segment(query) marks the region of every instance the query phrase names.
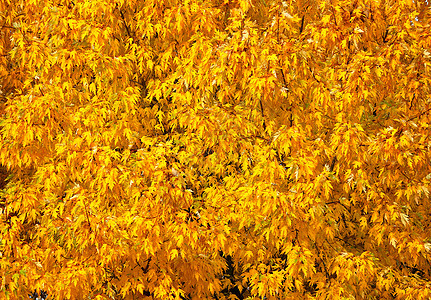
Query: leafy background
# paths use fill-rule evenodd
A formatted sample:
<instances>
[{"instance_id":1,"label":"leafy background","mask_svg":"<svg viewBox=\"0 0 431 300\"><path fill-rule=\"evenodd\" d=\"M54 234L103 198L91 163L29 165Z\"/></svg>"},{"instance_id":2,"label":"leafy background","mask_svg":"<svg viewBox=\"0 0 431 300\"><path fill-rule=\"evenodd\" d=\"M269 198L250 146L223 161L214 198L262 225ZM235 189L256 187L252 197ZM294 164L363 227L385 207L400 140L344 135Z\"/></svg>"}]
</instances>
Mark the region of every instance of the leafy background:
<instances>
[{"instance_id":1,"label":"leafy background","mask_svg":"<svg viewBox=\"0 0 431 300\"><path fill-rule=\"evenodd\" d=\"M303 1L239 0L232 1L118 0L1 0L0 5L0 146L1 178L0 227L0 296L7 299L25 298L34 291L46 291L51 299L382 299L428 299L430 292L430 109L430 7L428 1L361 0Z\"/></svg>"}]
</instances>

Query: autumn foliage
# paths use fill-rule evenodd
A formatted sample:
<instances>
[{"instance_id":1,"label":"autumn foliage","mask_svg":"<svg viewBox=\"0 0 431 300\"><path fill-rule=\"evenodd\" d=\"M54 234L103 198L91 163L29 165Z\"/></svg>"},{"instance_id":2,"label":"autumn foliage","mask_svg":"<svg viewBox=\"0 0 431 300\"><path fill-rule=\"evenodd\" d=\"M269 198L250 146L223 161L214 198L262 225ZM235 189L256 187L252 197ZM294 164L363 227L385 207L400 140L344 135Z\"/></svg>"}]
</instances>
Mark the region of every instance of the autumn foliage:
<instances>
[{"instance_id":1,"label":"autumn foliage","mask_svg":"<svg viewBox=\"0 0 431 300\"><path fill-rule=\"evenodd\" d=\"M420 0L79 0L0 0L0 299L27 299L30 292L43 290L53 299L430 299L431 295L431 27L430 1Z\"/></svg>"}]
</instances>

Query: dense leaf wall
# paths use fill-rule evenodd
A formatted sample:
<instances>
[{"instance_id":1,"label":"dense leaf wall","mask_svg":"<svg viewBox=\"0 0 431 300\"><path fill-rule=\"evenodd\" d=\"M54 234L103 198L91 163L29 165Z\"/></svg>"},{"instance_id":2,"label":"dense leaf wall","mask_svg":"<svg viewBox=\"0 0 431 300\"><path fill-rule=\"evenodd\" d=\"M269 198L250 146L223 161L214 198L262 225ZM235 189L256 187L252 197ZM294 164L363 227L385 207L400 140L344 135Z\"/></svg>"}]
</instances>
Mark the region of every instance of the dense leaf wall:
<instances>
[{"instance_id":1,"label":"dense leaf wall","mask_svg":"<svg viewBox=\"0 0 431 300\"><path fill-rule=\"evenodd\" d=\"M35 291L45 290L51 299L382 299L426 299L430 297L430 232L431 128L430 71L431 55L430 6L426 0L299 0L295 1L251 0L178 1L174 0L0 0L0 162L2 166L0 204L0 298L21 299Z\"/></svg>"}]
</instances>

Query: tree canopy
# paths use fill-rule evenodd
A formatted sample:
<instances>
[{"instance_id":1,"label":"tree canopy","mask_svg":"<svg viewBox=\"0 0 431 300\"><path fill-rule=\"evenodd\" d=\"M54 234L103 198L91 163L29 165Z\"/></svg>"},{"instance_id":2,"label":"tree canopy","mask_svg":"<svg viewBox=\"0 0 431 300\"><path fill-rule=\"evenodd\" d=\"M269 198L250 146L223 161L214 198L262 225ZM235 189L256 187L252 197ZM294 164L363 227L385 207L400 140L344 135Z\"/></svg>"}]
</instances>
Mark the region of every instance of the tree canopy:
<instances>
[{"instance_id":1,"label":"tree canopy","mask_svg":"<svg viewBox=\"0 0 431 300\"><path fill-rule=\"evenodd\" d=\"M431 166L431 69L431 9L426 0L64 0L0 0L0 299L26 299L34 290L47 292L49 299L426 299L431 298L431 205L430 196Z\"/></svg>"}]
</instances>

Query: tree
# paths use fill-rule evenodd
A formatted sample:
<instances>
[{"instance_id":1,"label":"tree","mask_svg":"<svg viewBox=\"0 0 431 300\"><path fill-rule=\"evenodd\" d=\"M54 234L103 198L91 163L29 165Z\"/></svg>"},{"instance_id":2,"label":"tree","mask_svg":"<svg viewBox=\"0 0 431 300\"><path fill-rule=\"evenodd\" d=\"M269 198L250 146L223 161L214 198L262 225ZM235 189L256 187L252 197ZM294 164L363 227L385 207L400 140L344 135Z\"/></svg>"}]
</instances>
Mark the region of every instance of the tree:
<instances>
[{"instance_id":1,"label":"tree","mask_svg":"<svg viewBox=\"0 0 431 300\"><path fill-rule=\"evenodd\" d=\"M430 295L430 252L431 248L429 187L431 178L430 83L430 8L427 1L315 0L282 1L264 0L215 0L209 1L141 0L55 0L0 1L1 16L0 63L1 84L0 161L3 166L0 209L1 298L19 299L42 289L53 299L259 299L370 299L374 298L425 299Z\"/></svg>"}]
</instances>

